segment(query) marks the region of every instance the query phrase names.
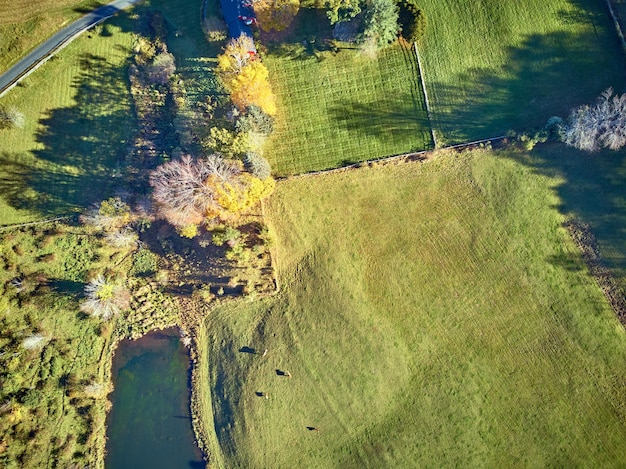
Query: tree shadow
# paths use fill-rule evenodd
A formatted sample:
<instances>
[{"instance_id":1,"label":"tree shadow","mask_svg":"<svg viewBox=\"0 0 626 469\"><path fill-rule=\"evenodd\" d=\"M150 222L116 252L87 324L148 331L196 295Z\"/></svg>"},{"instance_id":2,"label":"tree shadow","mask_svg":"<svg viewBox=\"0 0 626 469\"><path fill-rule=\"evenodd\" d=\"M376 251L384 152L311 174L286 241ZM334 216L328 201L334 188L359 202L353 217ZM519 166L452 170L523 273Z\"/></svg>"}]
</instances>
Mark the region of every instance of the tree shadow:
<instances>
[{"instance_id":1,"label":"tree shadow","mask_svg":"<svg viewBox=\"0 0 626 469\"><path fill-rule=\"evenodd\" d=\"M559 12L560 17L565 24L571 24L571 28L544 34L534 34L526 36L519 45L505 50L505 58L501 67L473 67L444 82L433 82L429 88L435 99L432 104L434 126L445 138L447 144L457 143L502 135L511 130L522 130L543 125L553 115L566 116L570 109L583 103L591 101L610 85L620 89L624 84L625 67L618 40L605 13L601 8L591 9L580 2L571 1L578 8L573 12Z\"/></svg>"},{"instance_id":2,"label":"tree shadow","mask_svg":"<svg viewBox=\"0 0 626 469\"><path fill-rule=\"evenodd\" d=\"M71 86L76 90L73 105L48 111L40 120L35 136L39 147L29 155L4 152L0 155L0 163L6 176L0 179L0 192L9 204L18 209L29 209L45 216L76 211L106 197L114 187L124 182L125 156L136 124L131 105L125 66L114 65L102 57L92 54L84 54L80 59L81 71Z\"/></svg>"}]
</instances>

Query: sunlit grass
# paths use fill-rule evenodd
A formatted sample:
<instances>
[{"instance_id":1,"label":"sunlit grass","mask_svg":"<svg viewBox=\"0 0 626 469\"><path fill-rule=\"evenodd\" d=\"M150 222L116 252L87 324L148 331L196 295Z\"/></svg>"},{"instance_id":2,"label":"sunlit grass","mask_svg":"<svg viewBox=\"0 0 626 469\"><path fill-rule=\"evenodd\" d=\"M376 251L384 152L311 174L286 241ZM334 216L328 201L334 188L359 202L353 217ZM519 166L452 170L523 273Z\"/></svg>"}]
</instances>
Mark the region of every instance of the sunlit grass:
<instances>
[{"instance_id":1,"label":"sunlit grass","mask_svg":"<svg viewBox=\"0 0 626 469\"><path fill-rule=\"evenodd\" d=\"M329 52L320 53L321 60L306 53L298 58L271 54L263 59L270 71L270 81L278 100L278 113L275 131L266 146L267 155L275 173L283 175L337 167L349 163L427 149L432 146L415 57L410 49L395 45L384 50L374 59L366 57L354 50L342 50L334 56Z\"/></svg>"},{"instance_id":2,"label":"sunlit grass","mask_svg":"<svg viewBox=\"0 0 626 469\"><path fill-rule=\"evenodd\" d=\"M135 124L128 89L126 68L132 45L131 20L124 16L108 22L96 33L77 39L1 99L0 105L16 108L25 114L25 127L0 131L0 224L15 223L55 215L65 215L90 204L113 183L112 176L119 172L119 161Z\"/></svg>"},{"instance_id":3,"label":"sunlit grass","mask_svg":"<svg viewBox=\"0 0 626 469\"><path fill-rule=\"evenodd\" d=\"M221 308L207 318L206 343L213 407L204 424L217 427L211 451L224 467L405 467L578 466L617 467L626 457L624 446L626 393L622 384L626 371L626 336L564 230L555 189L564 180L540 176L516 161L520 154L479 152L458 156L450 153L431 163L369 169L281 182L266 211L276 237L275 259L281 290L276 297L252 304ZM267 355L246 353L245 347L268 351ZM292 378L277 375L276 370L290 371ZM556 261L563 257L570 259L568 267ZM258 398L256 392L268 393L269 399Z\"/></svg>"}]
</instances>

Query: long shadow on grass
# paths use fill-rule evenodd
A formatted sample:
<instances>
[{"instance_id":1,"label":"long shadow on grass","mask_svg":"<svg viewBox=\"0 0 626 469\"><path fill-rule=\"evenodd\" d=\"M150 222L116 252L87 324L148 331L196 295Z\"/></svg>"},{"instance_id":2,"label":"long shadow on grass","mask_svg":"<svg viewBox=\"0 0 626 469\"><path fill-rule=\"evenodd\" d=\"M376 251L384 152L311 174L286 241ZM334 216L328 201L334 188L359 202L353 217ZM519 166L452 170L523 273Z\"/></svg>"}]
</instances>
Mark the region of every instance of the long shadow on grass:
<instances>
[{"instance_id":1,"label":"long shadow on grass","mask_svg":"<svg viewBox=\"0 0 626 469\"><path fill-rule=\"evenodd\" d=\"M19 209L35 210L45 216L73 211L106 197L114 187L121 183L127 144L132 134L135 120L131 110L125 68L112 65L105 58L86 53L81 60L81 72L72 85L76 90L75 102L73 106L51 110L42 118L35 138L42 148L32 152L35 159L5 152L0 155L0 163L8 176L0 182L0 192L11 205Z\"/></svg>"},{"instance_id":2,"label":"long shadow on grass","mask_svg":"<svg viewBox=\"0 0 626 469\"><path fill-rule=\"evenodd\" d=\"M531 165L537 172L564 180L556 189L561 202L559 209L564 214L575 217L589 224L599 244L603 260L616 276L626 283L626 151L615 152L605 151L595 154L584 153L557 143L536 146L529 158L520 157L518 161ZM574 268L570 258L561 256L549 260L553 263L569 270Z\"/></svg>"},{"instance_id":3,"label":"long shadow on grass","mask_svg":"<svg viewBox=\"0 0 626 469\"><path fill-rule=\"evenodd\" d=\"M624 61L619 44L604 11L598 8L592 11L584 8L582 3L574 1L579 7L576 13L563 13L561 20L566 24L572 24L571 31L565 30L544 34L527 35L519 47L510 47L506 52L507 57L500 69L478 67L469 69L444 83L432 83L429 89L434 90L432 106L435 122L434 127L443 133L446 143L459 143L475 139L492 137L504 134L510 130L522 130L543 125L551 115L566 115L571 108L594 99L603 90L610 86L620 89L624 84Z\"/></svg>"}]
</instances>

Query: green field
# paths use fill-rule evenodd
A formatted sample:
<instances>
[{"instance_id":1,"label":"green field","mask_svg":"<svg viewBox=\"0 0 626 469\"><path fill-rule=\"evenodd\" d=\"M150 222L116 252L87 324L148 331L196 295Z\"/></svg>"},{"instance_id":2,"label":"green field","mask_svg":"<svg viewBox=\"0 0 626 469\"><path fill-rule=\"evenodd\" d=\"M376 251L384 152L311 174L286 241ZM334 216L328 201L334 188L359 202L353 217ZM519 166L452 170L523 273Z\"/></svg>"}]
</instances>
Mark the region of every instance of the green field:
<instances>
[{"instance_id":1,"label":"green field","mask_svg":"<svg viewBox=\"0 0 626 469\"><path fill-rule=\"evenodd\" d=\"M215 310L207 320L202 384L210 379L211 399L204 388L205 427L217 427L210 449L217 467L432 467L557 466L620 467L626 457L623 441L626 437L626 335L584 265L564 228L557 193L566 180L562 174L545 177L523 163L537 161L513 151L446 154L430 163L380 167L281 182L266 211L276 236L275 260L282 291L272 299ZM240 350L244 347L269 350L266 358ZM277 375L276 370L290 371L292 378ZM257 396L255 392L268 392L269 400Z\"/></svg>"},{"instance_id":2,"label":"green field","mask_svg":"<svg viewBox=\"0 0 626 469\"><path fill-rule=\"evenodd\" d=\"M1 99L0 104L9 108L13 106L25 114L25 127L0 131L0 224L9 224L55 215L65 215L103 198L117 182L115 176L120 176L126 142L131 138L135 124L128 90L127 65L133 42L131 19L124 14L101 26L98 33L79 38Z\"/></svg>"},{"instance_id":3,"label":"green field","mask_svg":"<svg viewBox=\"0 0 626 469\"><path fill-rule=\"evenodd\" d=\"M271 53L262 59L269 69L271 86L277 97L278 111L276 127L266 146L266 153L275 173L281 175L299 173L336 167L350 163L431 148L432 143L415 57L409 48L394 45L380 52L374 60L354 50L346 49L334 54L328 51L312 53L302 50L297 53Z\"/></svg>"},{"instance_id":4,"label":"green field","mask_svg":"<svg viewBox=\"0 0 626 469\"><path fill-rule=\"evenodd\" d=\"M38 45L60 29L79 17L85 12L107 2L102 0L0 0L0 73L6 70Z\"/></svg>"},{"instance_id":5,"label":"green field","mask_svg":"<svg viewBox=\"0 0 626 469\"><path fill-rule=\"evenodd\" d=\"M421 50L426 84L435 122L434 127L443 137L438 143L454 143L500 135L510 129L521 130L543 125L550 116L557 115L565 117L573 107L594 101L601 91L612 85L619 93L624 91L624 57L604 2L588 0L575 1L563 0L552 1L530 0L521 2L492 0L480 2L468 0L450 1L424 0L419 2L426 15L428 23Z\"/></svg>"}]
</instances>

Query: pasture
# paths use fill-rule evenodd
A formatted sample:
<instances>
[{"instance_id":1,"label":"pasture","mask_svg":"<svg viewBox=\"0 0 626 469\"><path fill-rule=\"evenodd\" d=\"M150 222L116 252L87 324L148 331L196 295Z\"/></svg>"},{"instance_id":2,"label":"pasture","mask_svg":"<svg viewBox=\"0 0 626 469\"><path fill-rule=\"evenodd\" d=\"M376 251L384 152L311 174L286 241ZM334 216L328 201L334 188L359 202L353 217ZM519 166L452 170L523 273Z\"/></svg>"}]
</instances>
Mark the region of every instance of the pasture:
<instances>
[{"instance_id":1,"label":"pasture","mask_svg":"<svg viewBox=\"0 0 626 469\"><path fill-rule=\"evenodd\" d=\"M510 150L493 153L485 150L461 154L445 154L429 163L379 167L282 181L266 210L275 235L275 259L281 290L274 298L220 308L207 317L199 392L205 409L204 426L216 430L209 438L210 453L218 467L311 467L572 466L619 467L626 457L626 392L622 384L626 373L626 335L581 261L579 253L562 226L558 188L567 181L561 175L543 176L525 164L529 156ZM289 370L291 379L279 374ZM205 385L210 379L211 395Z\"/></svg>"},{"instance_id":2,"label":"pasture","mask_svg":"<svg viewBox=\"0 0 626 469\"><path fill-rule=\"evenodd\" d=\"M0 73L7 70L21 58L54 33L72 21L80 17L83 13L107 2L98 0L0 0L0 60Z\"/></svg>"},{"instance_id":3,"label":"pasture","mask_svg":"<svg viewBox=\"0 0 626 469\"><path fill-rule=\"evenodd\" d=\"M115 178L122 174L125 146L131 137L135 125L128 87L127 62L132 46L132 20L124 13L98 27L93 34L81 36L0 100L0 106L15 107L25 114L25 127L0 130L0 224L18 223L44 217L70 214L106 196L117 182Z\"/></svg>"},{"instance_id":4,"label":"pasture","mask_svg":"<svg viewBox=\"0 0 626 469\"><path fill-rule=\"evenodd\" d=\"M278 111L275 129L266 146L266 155L277 175L294 174L337 167L345 164L431 148L432 144L416 60L410 47L394 45L383 50L373 59L354 49L346 48L334 53L323 47L324 31L320 29L314 42L306 47L295 38L290 38L280 47L270 47L270 52L262 58L269 70L271 86L277 97ZM311 13L305 11L307 21L317 21ZM304 26L312 26L301 17Z\"/></svg>"},{"instance_id":5,"label":"pasture","mask_svg":"<svg viewBox=\"0 0 626 469\"><path fill-rule=\"evenodd\" d=\"M426 85L431 104L438 144L455 143L501 135L511 129L519 131L544 125L548 118L554 115L566 117L571 108L594 101L601 91L611 86L618 92L624 92L624 57L604 2L588 0L559 0L551 2L532 0L521 2L490 0L479 3L469 0L451 1L426 0L418 2L427 16L427 28L420 49Z\"/></svg>"}]
</instances>

